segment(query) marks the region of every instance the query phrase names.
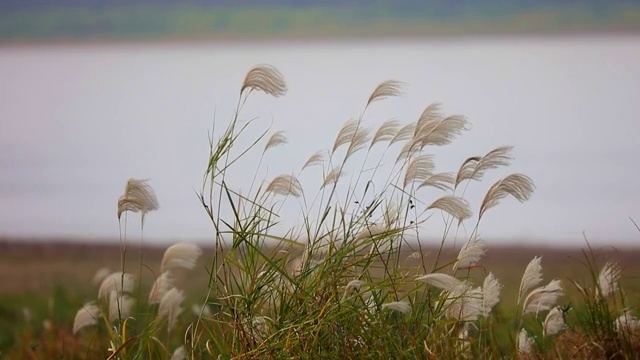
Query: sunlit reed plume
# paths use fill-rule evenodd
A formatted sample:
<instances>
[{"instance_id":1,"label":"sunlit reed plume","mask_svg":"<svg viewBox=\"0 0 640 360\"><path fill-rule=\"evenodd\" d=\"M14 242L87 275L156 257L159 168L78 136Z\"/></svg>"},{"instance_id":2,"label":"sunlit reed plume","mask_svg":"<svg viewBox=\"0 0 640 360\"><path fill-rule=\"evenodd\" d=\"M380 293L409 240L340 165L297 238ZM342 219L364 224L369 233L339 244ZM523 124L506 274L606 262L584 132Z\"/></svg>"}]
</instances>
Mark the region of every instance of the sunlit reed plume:
<instances>
[{"instance_id":1,"label":"sunlit reed plume","mask_svg":"<svg viewBox=\"0 0 640 360\"><path fill-rule=\"evenodd\" d=\"M99 286L102 282L108 275L112 273L112 272L113 271L106 267L101 267L103 268L98 269L94 275L92 279L92 283L97 286Z\"/></svg>"},{"instance_id":2,"label":"sunlit reed plume","mask_svg":"<svg viewBox=\"0 0 640 360\"><path fill-rule=\"evenodd\" d=\"M505 198L509 194L521 202L528 200L532 194L535 188L532 180L528 176L521 174L511 174L493 184L488 191L485 196L480 207L480 211L479 218L481 218L487 210L497 205L501 199Z\"/></svg>"},{"instance_id":3,"label":"sunlit reed plume","mask_svg":"<svg viewBox=\"0 0 640 360\"><path fill-rule=\"evenodd\" d=\"M174 287L174 281L170 271L165 271L155 280L151 290L149 294L149 298L148 300L149 304L158 304L164 296L170 289Z\"/></svg>"},{"instance_id":4,"label":"sunlit reed plume","mask_svg":"<svg viewBox=\"0 0 640 360\"><path fill-rule=\"evenodd\" d=\"M640 330L640 319L636 318L630 311L626 310L622 315L615 320L615 325L618 332L624 334L624 333L629 334L635 331Z\"/></svg>"},{"instance_id":5,"label":"sunlit reed plume","mask_svg":"<svg viewBox=\"0 0 640 360\"><path fill-rule=\"evenodd\" d=\"M148 212L156 210L160 207L154 191L147 183L148 179L138 179L130 178L126 185L124 194L118 199L118 219L120 219L122 214L126 211L135 212L140 212L141 214L142 223L144 223L145 216Z\"/></svg>"},{"instance_id":6,"label":"sunlit reed plume","mask_svg":"<svg viewBox=\"0 0 640 360\"><path fill-rule=\"evenodd\" d=\"M369 98L367 102L368 107L372 102L390 97L401 96L403 93L403 89L404 85L402 82L395 80L386 80L378 85Z\"/></svg>"},{"instance_id":7,"label":"sunlit reed plume","mask_svg":"<svg viewBox=\"0 0 640 360\"><path fill-rule=\"evenodd\" d=\"M165 250L161 266L161 272L163 273L178 268L191 269L195 268L198 258L202 255L202 250L198 245L190 243L176 243Z\"/></svg>"},{"instance_id":8,"label":"sunlit reed plume","mask_svg":"<svg viewBox=\"0 0 640 360\"><path fill-rule=\"evenodd\" d=\"M90 302L83 305L78 311L74 319L73 330L73 335L83 328L97 324L101 312L99 307L93 302Z\"/></svg>"},{"instance_id":9,"label":"sunlit reed plume","mask_svg":"<svg viewBox=\"0 0 640 360\"><path fill-rule=\"evenodd\" d=\"M446 291L451 291L460 285L462 282L458 279L450 275L442 273L432 273L430 274L424 275L416 278L416 281L424 282L430 285Z\"/></svg>"},{"instance_id":10,"label":"sunlit reed plume","mask_svg":"<svg viewBox=\"0 0 640 360\"><path fill-rule=\"evenodd\" d=\"M483 307L484 315L488 317L494 306L499 302L500 296L501 291L503 286L499 282L491 272L485 278L483 282L482 290L483 296Z\"/></svg>"},{"instance_id":11,"label":"sunlit reed plume","mask_svg":"<svg viewBox=\"0 0 640 360\"><path fill-rule=\"evenodd\" d=\"M504 166L509 166L510 162L512 159L511 153L514 147L510 146L502 146L492 150L483 156L481 157L470 157L463 163L457 174L455 185L457 186L461 182L465 180L475 180L479 181L487 170L493 169Z\"/></svg>"},{"instance_id":12,"label":"sunlit reed plume","mask_svg":"<svg viewBox=\"0 0 640 360\"><path fill-rule=\"evenodd\" d=\"M520 304L524 296L532 289L540 284L543 280L542 275L542 269L541 262L542 258L536 256L530 261L526 267L522 277L521 282L518 293L518 304Z\"/></svg>"},{"instance_id":13,"label":"sunlit reed plume","mask_svg":"<svg viewBox=\"0 0 640 360\"><path fill-rule=\"evenodd\" d=\"M564 318L564 313L559 307L555 307L550 310L545 319L543 323L543 336L551 336L557 334L566 328L566 324Z\"/></svg>"},{"instance_id":14,"label":"sunlit reed plume","mask_svg":"<svg viewBox=\"0 0 640 360\"><path fill-rule=\"evenodd\" d=\"M310 156L303 166L301 170L304 170L305 168L313 166L318 165L322 166L324 162L325 158L326 150L320 150Z\"/></svg>"},{"instance_id":15,"label":"sunlit reed plume","mask_svg":"<svg viewBox=\"0 0 640 360\"><path fill-rule=\"evenodd\" d=\"M114 272L103 279L98 292L98 297L101 298L108 296L113 290L119 293L129 293L133 292L135 278L133 274L125 273L123 277L123 272Z\"/></svg>"},{"instance_id":16,"label":"sunlit reed plume","mask_svg":"<svg viewBox=\"0 0 640 360\"><path fill-rule=\"evenodd\" d=\"M409 184L415 182L423 182L432 175L435 166L432 155L423 154L416 157L411 160L408 165L406 170L403 185L405 189Z\"/></svg>"},{"instance_id":17,"label":"sunlit reed plume","mask_svg":"<svg viewBox=\"0 0 640 360\"><path fill-rule=\"evenodd\" d=\"M602 268L599 274L598 283L600 289L600 293L596 293L599 295L601 294L603 297L607 297L613 293L618 289L618 282L620 278L621 274L621 270L619 266L615 263L607 262Z\"/></svg>"},{"instance_id":18,"label":"sunlit reed plume","mask_svg":"<svg viewBox=\"0 0 640 360\"><path fill-rule=\"evenodd\" d=\"M449 318L461 321L474 321L478 319L478 317L484 313L482 288L478 287L473 289L467 281L463 281L451 290L444 304L446 308L446 316Z\"/></svg>"},{"instance_id":19,"label":"sunlit reed plume","mask_svg":"<svg viewBox=\"0 0 640 360\"><path fill-rule=\"evenodd\" d=\"M285 144L289 141L285 135L284 131L279 131L277 132L276 132L270 137L265 146L264 151L265 153L268 149L284 144Z\"/></svg>"},{"instance_id":20,"label":"sunlit reed plume","mask_svg":"<svg viewBox=\"0 0 640 360\"><path fill-rule=\"evenodd\" d=\"M446 195L436 200L430 205L427 208L427 210L432 209L438 209L443 211L451 215L460 221L467 219L472 215L469 205L466 199L459 197L450 195Z\"/></svg>"},{"instance_id":21,"label":"sunlit reed plume","mask_svg":"<svg viewBox=\"0 0 640 360\"><path fill-rule=\"evenodd\" d=\"M186 360L187 357L187 353L185 349L184 345L179 346L181 347L176 348L172 354L171 359L169 360Z\"/></svg>"},{"instance_id":22,"label":"sunlit reed plume","mask_svg":"<svg viewBox=\"0 0 640 360\"><path fill-rule=\"evenodd\" d=\"M109 321L113 323L114 322L119 319L125 319L129 317L134 304L135 304L135 299L126 294L120 294L116 291L111 291L109 297Z\"/></svg>"},{"instance_id":23,"label":"sunlit reed plume","mask_svg":"<svg viewBox=\"0 0 640 360\"><path fill-rule=\"evenodd\" d=\"M160 302L158 309L158 316L163 319L166 319L168 323L168 330L171 331L175 327L178 317L184 310L181 305L185 298L183 292L175 288L172 288L163 296Z\"/></svg>"},{"instance_id":24,"label":"sunlit reed plume","mask_svg":"<svg viewBox=\"0 0 640 360\"><path fill-rule=\"evenodd\" d=\"M430 176L423 181L417 188L427 187L431 187L439 189L444 191L449 190L453 190L453 186L455 179L454 174L449 172L445 172L441 173L437 173Z\"/></svg>"},{"instance_id":25,"label":"sunlit reed plume","mask_svg":"<svg viewBox=\"0 0 640 360\"><path fill-rule=\"evenodd\" d=\"M257 65L248 71L243 82L240 93L242 94L245 89L260 91L275 97L285 95L288 89L284 78L278 69L270 65Z\"/></svg>"},{"instance_id":26,"label":"sunlit reed plume","mask_svg":"<svg viewBox=\"0 0 640 360\"><path fill-rule=\"evenodd\" d=\"M526 297L523 303L523 314L536 313L548 310L552 307L555 306L559 298L564 295L562 284L560 280L552 280L549 284L535 289Z\"/></svg>"},{"instance_id":27,"label":"sunlit reed plume","mask_svg":"<svg viewBox=\"0 0 640 360\"><path fill-rule=\"evenodd\" d=\"M486 252L486 245L477 235L470 238L463 246L460 251L458 255L457 260L454 266L454 272L458 269L464 269L469 268L475 265L482 257Z\"/></svg>"},{"instance_id":28,"label":"sunlit reed plume","mask_svg":"<svg viewBox=\"0 0 640 360\"><path fill-rule=\"evenodd\" d=\"M341 146L350 143L354 137L358 128L359 128L360 124L359 120L355 119L351 119L346 121L343 125L339 131L334 143L331 153L331 156Z\"/></svg>"},{"instance_id":29,"label":"sunlit reed plume","mask_svg":"<svg viewBox=\"0 0 640 360\"><path fill-rule=\"evenodd\" d=\"M534 342L533 340L525 329L521 329L521 330L518 336L518 340L517 342L518 348L518 352L522 354L531 354L533 351Z\"/></svg>"},{"instance_id":30,"label":"sunlit reed plume","mask_svg":"<svg viewBox=\"0 0 640 360\"><path fill-rule=\"evenodd\" d=\"M378 129L374 135L370 144L370 148L374 146L378 142L390 141L397 135L400 128L400 122L394 119L389 119L384 122Z\"/></svg>"},{"instance_id":31,"label":"sunlit reed plume","mask_svg":"<svg viewBox=\"0 0 640 360\"><path fill-rule=\"evenodd\" d=\"M296 197L302 196L302 189L301 185L296 177L292 175L288 174L282 174L275 177L268 185L265 191L279 195L286 196L290 195Z\"/></svg>"},{"instance_id":32,"label":"sunlit reed plume","mask_svg":"<svg viewBox=\"0 0 640 360\"><path fill-rule=\"evenodd\" d=\"M323 182L322 187L327 187L325 186L333 184L335 183L344 175L340 167L336 167L330 171L325 177Z\"/></svg>"},{"instance_id":33,"label":"sunlit reed plume","mask_svg":"<svg viewBox=\"0 0 640 360\"><path fill-rule=\"evenodd\" d=\"M382 304L381 307L382 309L386 309L402 313L403 314L407 314L411 313L411 306L408 302L402 301L393 301L395 302L390 302Z\"/></svg>"}]
</instances>

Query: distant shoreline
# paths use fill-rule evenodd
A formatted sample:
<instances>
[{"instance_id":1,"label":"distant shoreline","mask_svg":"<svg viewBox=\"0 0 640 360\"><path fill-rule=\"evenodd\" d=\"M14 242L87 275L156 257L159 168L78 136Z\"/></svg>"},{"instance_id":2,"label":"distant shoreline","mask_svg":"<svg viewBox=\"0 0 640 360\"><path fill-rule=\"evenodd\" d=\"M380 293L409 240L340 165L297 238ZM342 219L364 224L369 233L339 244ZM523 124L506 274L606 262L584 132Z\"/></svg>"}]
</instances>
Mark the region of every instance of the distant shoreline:
<instances>
[{"instance_id":1,"label":"distant shoreline","mask_svg":"<svg viewBox=\"0 0 640 360\"><path fill-rule=\"evenodd\" d=\"M382 34L360 35L301 35L291 34L280 36L249 37L245 36L181 36L159 37L115 37L77 38L73 37L45 39L0 39L0 47L63 46L98 46L102 45L107 46L150 44L191 45L206 44L239 45L289 44L294 45L298 44L347 43L360 42L358 43L396 41L426 41L435 42L452 40L457 41L491 39L558 39L577 38L640 37L640 27L636 29L579 30L522 31L518 32L493 31L470 33L414 33L386 35Z\"/></svg>"}]
</instances>

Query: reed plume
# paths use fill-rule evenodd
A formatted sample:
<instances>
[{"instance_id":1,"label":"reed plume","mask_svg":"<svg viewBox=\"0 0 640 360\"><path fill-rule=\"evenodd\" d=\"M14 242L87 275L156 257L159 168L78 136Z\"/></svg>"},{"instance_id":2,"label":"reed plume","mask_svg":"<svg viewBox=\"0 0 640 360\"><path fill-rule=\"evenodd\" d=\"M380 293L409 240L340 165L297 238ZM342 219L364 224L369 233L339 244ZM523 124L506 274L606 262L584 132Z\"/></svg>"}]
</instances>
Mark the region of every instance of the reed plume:
<instances>
[{"instance_id":1,"label":"reed plume","mask_svg":"<svg viewBox=\"0 0 640 360\"><path fill-rule=\"evenodd\" d=\"M542 269L541 262L542 258L536 256L530 261L526 267L519 287L518 296L518 304L520 304L524 296L532 289L540 284L543 280L542 275Z\"/></svg>"},{"instance_id":2,"label":"reed plume","mask_svg":"<svg viewBox=\"0 0 640 360\"><path fill-rule=\"evenodd\" d=\"M500 294L503 286L499 282L491 272L485 278L483 282L482 290L483 298L483 311L485 316L489 316L490 313L494 307L499 302Z\"/></svg>"},{"instance_id":3,"label":"reed plume","mask_svg":"<svg viewBox=\"0 0 640 360\"><path fill-rule=\"evenodd\" d=\"M371 142L369 148L373 147L377 142L391 141L398 133L400 129L400 122L394 119L389 119L384 122L378 129L374 135Z\"/></svg>"},{"instance_id":4,"label":"reed plume","mask_svg":"<svg viewBox=\"0 0 640 360\"><path fill-rule=\"evenodd\" d=\"M559 307L555 307L550 310L545 319L543 323L543 336L551 336L556 334L560 332L566 328L566 324L564 318L564 313Z\"/></svg>"},{"instance_id":5,"label":"reed plume","mask_svg":"<svg viewBox=\"0 0 640 360\"><path fill-rule=\"evenodd\" d=\"M198 245L190 243L176 243L166 249L162 259L161 268L162 273L180 268L191 270L195 268L198 258L202 255L202 250Z\"/></svg>"},{"instance_id":6,"label":"reed plume","mask_svg":"<svg viewBox=\"0 0 640 360\"><path fill-rule=\"evenodd\" d=\"M455 319L459 321L474 321L478 319L478 317L484 313L482 288L478 287L473 289L467 281L463 281L451 290L444 303L446 310L446 314L448 318Z\"/></svg>"},{"instance_id":7,"label":"reed plume","mask_svg":"<svg viewBox=\"0 0 640 360\"><path fill-rule=\"evenodd\" d=\"M266 144L263 152L265 152L269 149L283 144L285 144L289 141L285 135L284 131L277 131L270 137Z\"/></svg>"},{"instance_id":8,"label":"reed plume","mask_svg":"<svg viewBox=\"0 0 640 360\"><path fill-rule=\"evenodd\" d=\"M360 125L360 121L357 119L351 119L346 121L340 129L336 138L332 149L331 154L335 153L336 150L343 145L348 144L353 140L356 133Z\"/></svg>"},{"instance_id":9,"label":"reed plume","mask_svg":"<svg viewBox=\"0 0 640 360\"><path fill-rule=\"evenodd\" d=\"M147 183L148 179L138 179L130 178L126 185L124 194L118 199L118 220L120 220L122 214L126 211L135 212L135 213L140 212L142 217L142 222L144 225L144 220L146 213L159 209L159 204L154 191Z\"/></svg>"},{"instance_id":10,"label":"reed plume","mask_svg":"<svg viewBox=\"0 0 640 360\"><path fill-rule=\"evenodd\" d=\"M402 96L403 92L403 88L404 84L402 82L395 80L386 80L378 85L374 90L370 96L367 102L367 108L373 101L381 100L390 97Z\"/></svg>"},{"instance_id":11,"label":"reed plume","mask_svg":"<svg viewBox=\"0 0 640 360\"><path fill-rule=\"evenodd\" d=\"M523 314L536 313L548 310L556 304L558 299L565 294L560 280L552 280L549 284L535 289L525 298L523 305Z\"/></svg>"},{"instance_id":12,"label":"reed plume","mask_svg":"<svg viewBox=\"0 0 640 360\"><path fill-rule=\"evenodd\" d=\"M486 252L486 246L484 242L477 236L473 236L465 243L459 252L453 271L455 272L457 269L461 269L469 268L475 265L482 257Z\"/></svg>"},{"instance_id":13,"label":"reed plume","mask_svg":"<svg viewBox=\"0 0 640 360\"><path fill-rule=\"evenodd\" d=\"M288 89L284 78L277 68L271 65L262 64L264 65L258 65L249 70L244 79L240 92L242 94L247 88L250 91L261 91L272 96L277 97L285 95Z\"/></svg>"},{"instance_id":14,"label":"reed plume","mask_svg":"<svg viewBox=\"0 0 640 360\"><path fill-rule=\"evenodd\" d=\"M417 281L424 282L430 285L446 291L452 291L462 283L462 281L450 275L442 273L433 273L421 276L420 276L415 279Z\"/></svg>"},{"instance_id":15,"label":"reed plume","mask_svg":"<svg viewBox=\"0 0 640 360\"><path fill-rule=\"evenodd\" d=\"M458 186L463 180L475 180L479 181L484 175L487 170L493 169L504 166L509 166L510 162L512 159L511 152L514 148L511 146L502 146L492 150L483 156L481 157L471 157L465 160L457 174L455 182L455 186Z\"/></svg>"},{"instance_id":16,"label":"reed plume","mask_svg":"<svg viewBox=\"0 0 640 360\"><path fill-rule=\"evenodd\" d=\"M183 292L175 288L172 288L163 296L160 302L158 309L158 314L159 318L167 320L168 324L168 331L171 331L175 326L177 322L178 317L184 310L181 305L185 298Z\"/></svg>"},{"instance_id":17,"label":"reed plume","mask_svg":"<svg viewBox=\"0 0 640 360\"><path fill-rule=\"evenodd\" d=\"M522 203L531 197L535 187L532 180L524 174L512 174L494 183L487 192L481 204L479 218L481 218L487 210L497 205L499 201L509 195L512 196Z\"/></svg>"},{"instance_id":18,"label":"reed plume","mask_svg":"<svg viewBox=\"0 0 640 360\"><path fill-rule=\"evenodd\" d=\"M97 325L98 319L100 317L101 311L99 307L93 302L90 302L83 305L77 312L74 319L73 327L72 331L74 335L83 328L94 325Z\"/></svg>"},{"instance_id":19,"label":"reed plume","mask_svg":"<svg viewBox=\"0 0 640 360\"><path fill-rule=\"evenodd\" d=\"M424 180L417 188L428 187L433 187L445 191L449 190L453 190L453 185L455 181L455 177L453 173L448 172L438 173L431 175Z\"/></svg>"},{"instance_id":20,"label":"reed plume","mask_svg":"<svg viewBox=\"0 0 640 360\"><path fill-rule=\"evenodd\" d=\"M336 183L343 175L343 173L340 167L336 167L330 171L325 177L323 182L322 187Z\"/></svg>"},{"instance_id":21,"label":"reed plume","mask_svg":"<svg viewBox=\"0 0 640 360\"><path fill-rule=\"evenodd\" d=\"M116 291L111 291L109 295L109 321L113 323L117 320L121 319L125 319L129 317L132 309L135 302L135 299L126 294L120 294Z\"/></svg>"},{"instance_id":22,"label":"reed plume","mask_svg":"<svg viewBox=\"0 0 640 360\"><path fill-rule=\"evenodd\" d=\"M382 309L386 309L402 313L403 314L407 314L411 313L411 306L408 302L402 301L393 301L395 302L390 302L382 304L381 307Z\"/></svg>"},{"instance_id":23,"label":"reed plume","mask_svg":"<svg viewBox=\"0 0 640 360\"><path fill-rule=\"evenodd\" d=\"M533 340L525 329L523 328L520 332L518 336L517 346L518 348L518 352L521 354L531 354L533 351L534 342Z\"/></svg>"},{"instance_id":24,"label":"reed plume","mask_svg":"<svg viewBox=\"0 0 640 360\"><path fill-rule=\"evenodd\" d=\"M398 131L392 139L390 140L389 145L390 146L397 142L410 140L413 136L416 128L416 123L409 123L398 130Z\"/></svg>"},{"instance_id":25,"label":"reed plume","mask_svg":"<svg viewBox=\"0 0 640 360\"><path fill-rule=\"evenodd\" d=\"M469 205L466 199L459 197L451 195L446 195L436 200L430 205L427 208L427 210L432 209L438 209L443 211L451 215L460 221L467 219L472 215Z\"/></svg>"},{"instance_id":26,"label":"reed plume","mask_svg":"<svg viewBox=\"0 0 640 360\"><path fill-rule=\"evenodd\" d=\"M148 302L150 304L158 304L164 296L170 289L174 287L174 281L170 271L165 271L155 280L149 295Z\"/></svg>"},{"instance_id":27,"label":"reed plume","mask_svg":"<svg viewBox=\"0 0 640 360\"><path fill-rule=\"evenodd\" d=\"M98 292L98 297L101 298L108 296L113 290L119 293L132 293L133 291L135 278L133 274L127 273L118 272L114 272L103 279Z\"/></svg>"},{"instance_id":28,"label":"reed plume","mask_svg":"<svg viewBox=\"0 0 640 360\"><path fill-rule=\"evenodd\" d=\"M403 184L405 188L410 184L417 181L421 182L425 180L432 175L435 166L432 155L423 154L412 159L409 163L406 170Z\"/></svg>"},{"instance_id":29,"label":"reed plume","mask_svg":"<svg viewBox=\"0 0 640 360\"><path fill-rule=\"evenodd\" d=\"M599 274L598 281L598 285L601 291L597 294L603 297L607 297L613 293L618 289L618 282L620 278L621 274L621 270L619 266L615 263L608 262L604 265Z\"/></svg>"},{"instance_id":30,"label":"reed plume","mask_svg":"<svg viewBox=\"0 0 640 360\"><path fill-rule=\"evenodd\" d=\"M370 133L369 129L365 128L366 127L359 126L356 130L350 143L347 152L345 156L345 161L352 155L362 149L366 146L370 139Z\"/></svg>"},{"instance_id":31,"label":"reed plume","mask_svg":"<svg viewBox=\"0 0 640 360\"><path fill-rule=\"evenodd\" d=\"M275 177L268 185L265 192L270 192L279 195L286 196L291 195L295 197L298 197L302 196L302 188L298 180L295 176L287 174L283 174Z\"/></svg>"},{"instance_id":32,"label":"reed plume","mask_svg":"<svg viewBox=\"0 0 640 360\"><path fill-rule=\"evenodd\" d=\"M435 118L425 121L417 127L413 142L422 148L428 145L441 146L449 144L456 136L461 134L463 131L468 130L468 122L465 116L459 115L451 115L444 118Z\"/></svg>"},{"instance_id":33,"label":"reed plume","mask_svg":"<svg viewBox=\"0 0 640 360\"><path fill-rule=\"evenodd\" d=\"M308 167L318 165L322 166L324 162L325 156L326 151L321 150L311 155L305 163L302 168L301 171Z\"/></svg>"}]
</instances>

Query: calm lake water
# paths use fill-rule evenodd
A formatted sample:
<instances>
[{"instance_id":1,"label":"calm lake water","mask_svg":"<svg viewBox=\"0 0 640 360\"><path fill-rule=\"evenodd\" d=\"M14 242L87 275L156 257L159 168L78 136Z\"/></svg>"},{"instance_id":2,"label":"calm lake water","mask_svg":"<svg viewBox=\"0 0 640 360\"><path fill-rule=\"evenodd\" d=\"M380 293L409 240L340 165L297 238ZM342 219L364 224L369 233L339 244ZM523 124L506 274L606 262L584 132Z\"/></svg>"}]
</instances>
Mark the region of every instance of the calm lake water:
<instances>
[{"instance_id":1,"label":"calm lake water","mask_svg":"<svg viewBox=\"0 0 640 360\"><path fill-rule=\"evenodd\" d=\"M161 241L208 238L212 231L193 191L199 188L208 153L208 133L215 119L218 128L227 124L238 100L239 87L247 70L255 64L269 63L278 67L288 81L289 91L286 97L274 99L258 93L250 98L243 112L243 120L259 117L246 142L267 128L286 131L289 143L266 154L259 172L260 179L297 171L311 153L332 145L340 125L350 118L359 116L372 89L382 80L397 79L406 82L406 96L374 104L367 112L366 123L376 125L393 116L406 124L416 119L427 104L441 102L446 113L466 115L473 127L449 147L435 149L438 171L455 171L466 156L481 155L499 145L515 145L512 168L488 173L485 182L471 184L467 193L475 213L480 199L493 181L513 170L532 176L538 189L529 203L520 204L510 198L486 215L479 233L489 241L521 242L532 241L543 244L583 244L582 231L595 242L640 244L640 234L628 218L640 219L640 192L638 160L640 146L640 36L604 37L467 39L304 43L217 44L195 43L21 46L0 46L0 236L72 237L80 239L118 238L116 203L129 177L149 178L158 195L162 209L147 216L145 238ZM233 174L234 184L247 192L259 159L259 148ZM296 207L287 205L283 211L294 216ZM360 165L355 161L351 173L358 172ZM439 233L436 225L425 232Z\"/></svg>"}]
</instances>

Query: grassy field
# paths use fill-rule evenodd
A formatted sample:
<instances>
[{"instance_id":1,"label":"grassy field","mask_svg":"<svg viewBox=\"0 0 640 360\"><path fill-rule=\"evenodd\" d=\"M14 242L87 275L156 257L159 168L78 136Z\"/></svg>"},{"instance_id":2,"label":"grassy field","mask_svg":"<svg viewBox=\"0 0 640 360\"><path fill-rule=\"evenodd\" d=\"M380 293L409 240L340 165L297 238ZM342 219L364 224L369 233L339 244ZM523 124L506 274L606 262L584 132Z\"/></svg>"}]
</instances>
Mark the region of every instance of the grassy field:
<instances>
[{"instance_id":1,"label":"grassy field","mask_svg":"<svg viewBox=\"0 0 640 360\"><path fill-rule=\"evenodd\" d=\"M254 120L243 121L241 109L255 91L279 98L287 93L286 81L277 69L269 65L258 65L247 71L234 115L223 130L209 134L210 150L198 196L215 234L207 246L181 242L170 246L138 248L139 238L120 238L116 244L0 241L0 358L15 359L300 359L348 358L353 359L497 359L501 358L582 359L634 359L640 354L640 282L639 249L591 248L585 241L585 250L498 246L478 235L483 216L507 198L525 203L535 192L534 180L522 173L512 173L487 186L485 197L474 207L464 197L469 183L481 183L484 173L510 165L512 146L502 146L464 160L455 173L437 173L429 148L448 145L470 127L464 115L443 115L439 104L428 104L415 122L404 124L391 118L373 130L362 122L378 101L403 95L404 83L385 79L365 99L360 117L346 121L327 150L312 154L298 172L322 169L319 190L304 187L293 172L253 182L248 193L242 194L225 180L248 151L262 151L260 163L251 165L258 175L267 150L288 143L283 132L267 130L240 148L251 126L265 126ZM159 202L148 180L128 178L123 195L116 200L121 231L129 226L154 226L145 216L159 209ZM300 206L300 224L283 233L273 230L285 199ZM426 226L443 221L443 238L412 242ZM431 199L416 195L424 186L442 192ZM354 177L345 185L343 170L355 168ZM386 147L382 155L373 155L372 147ZM471 232L460 235L457 230L462 223ZM390 156L391 170L381 165Z\"/></svg>"}]
</instances>

